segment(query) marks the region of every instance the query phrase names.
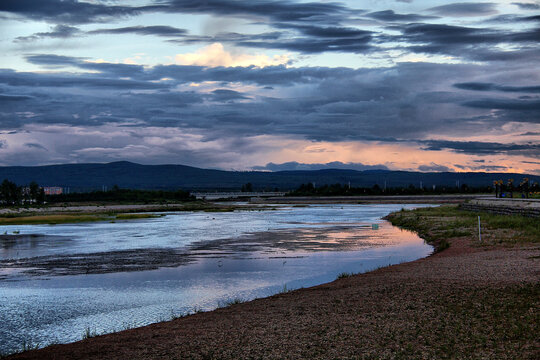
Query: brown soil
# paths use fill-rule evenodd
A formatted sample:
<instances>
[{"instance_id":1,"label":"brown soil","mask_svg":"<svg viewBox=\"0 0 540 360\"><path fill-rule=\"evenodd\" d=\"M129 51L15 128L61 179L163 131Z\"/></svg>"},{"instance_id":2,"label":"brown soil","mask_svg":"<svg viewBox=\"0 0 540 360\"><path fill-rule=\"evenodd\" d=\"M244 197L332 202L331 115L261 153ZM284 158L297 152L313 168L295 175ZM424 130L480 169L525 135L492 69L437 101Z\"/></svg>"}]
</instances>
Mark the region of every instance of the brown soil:
<instances>
[{"instance_id":1,"label":"brown soil","mask_svg":"<svg viewBox=\"0 0 540 360\"><path fill-rule=\"evenodd\" d=\"M467 238L450 239L450 248L427 258L337 280L331 283L281 294L153 325L88 339L71 344L50 346L44 349L13 355L10 359L298 359L352 359L439 358L540 359L539 323L540 293L539 247L532 245L517 247L473 247Z\"/></svg>"}]
</instances>

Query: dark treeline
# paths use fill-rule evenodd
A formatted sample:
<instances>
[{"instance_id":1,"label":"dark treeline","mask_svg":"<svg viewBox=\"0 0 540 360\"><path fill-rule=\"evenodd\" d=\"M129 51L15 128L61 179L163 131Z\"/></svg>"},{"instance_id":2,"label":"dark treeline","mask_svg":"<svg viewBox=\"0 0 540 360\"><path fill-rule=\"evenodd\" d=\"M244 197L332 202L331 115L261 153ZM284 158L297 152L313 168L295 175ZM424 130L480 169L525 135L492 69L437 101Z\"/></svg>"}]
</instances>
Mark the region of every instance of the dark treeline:
<instances>
[{"instance_id":1,"label":"dark treeline","mask_svg":"<svg viewBox=\"0 0 540 360\"><path fill-rule=\"evenodd\" d=\"M385 189L376 184L371 187L350 187L342 184L324 185L316 188L311 182L307 184L303 184L297 189L288 193L288 196L351 196L374 195L424 195L431 194L435 195L440 194L457 194L490 193L494 190L491 186L473 187L463 184L459 187L436 187L424 188L416 187L412 184L407 187L389 187Z\"/></svg>"},{"instance_id":2,"label":"dark treeline","mask_svg":"<svg viewBox=\"0 0 540 360\"><path fill-rule=\"evenodd\" d=\"M170 201L192 201L196 199L188 191L178 190L174 191L152 190L144 190L122 189L116 186L115 186L109 191L99 191L74 193L54 195L47 196L46 200L50 203L73 202L90 202L94 201L117 202L131 202L144 203Z\"/></svg>"},{"instance_id":3,"label":"dark treeline","mask_svg":"<svg viewBox=\"0 0 540 360\"><path fill-rule=\"evenodd\" d=\"M31 182L31 183L25 186L19 186L15 183L5 179L0 185L0 204L11 206L12 205L16 205L29 204L33 203L41 204L44 202L45 198L44 190L35 182Z\"/></svg>"}]
</instances>

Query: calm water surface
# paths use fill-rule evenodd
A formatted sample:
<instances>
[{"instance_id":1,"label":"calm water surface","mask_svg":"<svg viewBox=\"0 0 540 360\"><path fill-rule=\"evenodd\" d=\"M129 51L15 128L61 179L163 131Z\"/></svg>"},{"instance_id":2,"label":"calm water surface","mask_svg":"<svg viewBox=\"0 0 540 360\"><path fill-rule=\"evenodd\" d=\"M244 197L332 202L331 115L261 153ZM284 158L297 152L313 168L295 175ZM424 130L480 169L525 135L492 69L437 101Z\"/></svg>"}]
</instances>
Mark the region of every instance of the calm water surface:
<instances>
[{"instance_id":1,"label":"calm water surface","mask_svg":"<svg viewBox=\"0 0 540 360\"><path fill-rule=\"evenodd\" d=\"M87 275L36 277L22 275L14 279L0 281L0 354L20 350L23 343L45 346L51 343L62 343L80 340L87 330L100 334L148 324L197 310L210 310L233 299L247 300L271 295L283 290L311 286L334 280L341 272L365 272L378 267L426 257L433 249L414 234L396 228L379 219L390 212L419 205L386 205L314 205L307 207L281 207L275 210L222 213L170 213L160 218L123 222L56 225L1 226L0 232L49 235L46 237L0 245L0 260L15 259L53 255L59 256L110 251L155 248L188 248L195 243L217 244L224 239L240 238L250 235L249 242L235 248L229 248L220 255L197 256L195 261L179 267L145 271ZM284 247L252 248L260 236L269 233L281 234L280 242L294 241L295 234L304 238L312 237L328 245L324 249ZM371 223L381 224L379 230L371 230ZM333 244L346 244L331 251Z\"/></svg>"}]
</instances>

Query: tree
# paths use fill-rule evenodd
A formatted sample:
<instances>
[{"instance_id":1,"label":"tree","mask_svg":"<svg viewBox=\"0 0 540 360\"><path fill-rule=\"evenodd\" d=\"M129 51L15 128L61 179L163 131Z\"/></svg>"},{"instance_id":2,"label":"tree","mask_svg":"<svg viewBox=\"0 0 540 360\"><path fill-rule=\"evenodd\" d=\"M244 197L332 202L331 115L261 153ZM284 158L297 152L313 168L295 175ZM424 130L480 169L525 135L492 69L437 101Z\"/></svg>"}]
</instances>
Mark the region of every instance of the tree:
<instances>
[{"instance_id":1,"label":"tree","mask_svg":"<svg viewBox=\"0 0 540 360\"><path fill-rule=\"evenodd\" d=\"M251 183L246 183L248 184L242 185L241 191L244 192L253 192L253 187Z\"/></svg>"},{"instance_id":2,"label":"tree","mask_svg":"<svg viewBox=\"0 0 540 360\"><path fill-rule=\"evenodd\" d=\"M35 198L37 203L39 204L43 204L45 201L45 193L43 188L41 187L40 187L36 198Z\"/></svg>"},{"instance_id":3,"label":"tree","mask_svg":"<svg viewBox=\"0 0 540 360\"><path fill-rule=\"evenodd\" d=\"M0 186L0 199L4 202L9 205L14 205L20 202L21 195L22 189L12 182L6 179L5 179Z\"/></svg>"},{"instance_id":4,"label":"tree","mask_svg":"<svg viewBox=\"0 0 540 360\"><path fill-rule=\"evenodd\" d=\"M33 181L28 185L30 198L32 200L36 200L36 202L39 195L40 189L40 188L38 184L34 181Z\"/></svg>"}]
</instances>

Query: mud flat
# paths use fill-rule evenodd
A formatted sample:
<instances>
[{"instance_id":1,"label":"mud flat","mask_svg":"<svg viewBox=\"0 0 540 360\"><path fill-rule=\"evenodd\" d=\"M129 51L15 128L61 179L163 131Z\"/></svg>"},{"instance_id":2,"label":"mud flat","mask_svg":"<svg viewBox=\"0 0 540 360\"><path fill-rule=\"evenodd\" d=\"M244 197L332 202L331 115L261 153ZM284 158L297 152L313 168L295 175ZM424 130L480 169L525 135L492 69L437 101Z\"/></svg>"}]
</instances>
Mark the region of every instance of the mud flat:
<instances>
[{"instance_id":1,"label":"mud flat","mask_svg":"<svg viewBox=\"0 0 540 360\"><path fill-rule=\"evenodd\" d=\"M315 359L344 358L382 359L405 358L467 358L538 359L540 355L540 341L538 337L540 320L540 247L537 240L516 242L512 238L521 234L519 229L486 226L485 233L489 242L481 243L468 231L475 230L454 210L447 214L425 210L396 213L402 225L409 228L420 227L431 241L443 238L450 247L427 258L358 275L346 276L327 284L280 294L270 297L118 333L95 337L67 345L53 345L43 349L14 355L9 359L126 359L186 358L191 359L248 359L252 358ZM460 233L447 232L446 227L458 227ZM532 234L538 230L533 223Z\"/></svg>"},{"instance_id":2,"label":"mud flat","mask_svg":"<svg viewBox=\"0 0 540 360\"><path fill-rule=\"evenodd\" d=\"M95 204L80 204L60 206L54 206L7 208L0 208L0 225L52 224L124 220L134 220L144 218L155 217L154 212L196 211L211 212L228 212L238 210L261 210L265 207L254 205L222 204L213 203L202 201L193 201L195 202L172 204L103 204L99 205Z\"/></svg>"},{"instance_id":3,"label":"mud flat","mask_svg":"<svg viewBox=\"0 0 540 360\"><path fill-rule=\"evenodd\" d=\"M191 263L201 258L211 258L222 259L230 257L252 256L257 253L277 256L281 253L287 252L344 251L365 248L391 245L393 229L386 226L378 231L375 239L367 230L365 225L336 225L330 227L301 229L289 229L252 233L237 237L207 241L198 241L185 248L145 248L91 253L42 256L16 259L0 260L0 280L16 280L21 277L35 276L44 277L69 275L96 274L119 272L152 270L164 267L177 267ZM0 235L0 246L13 246L20 242L45 242L62 240L61 236L48 236L37 234L26 234L22 235ZM395 237L395 244L399 238Z\"/></svg>"}]
</instances>

